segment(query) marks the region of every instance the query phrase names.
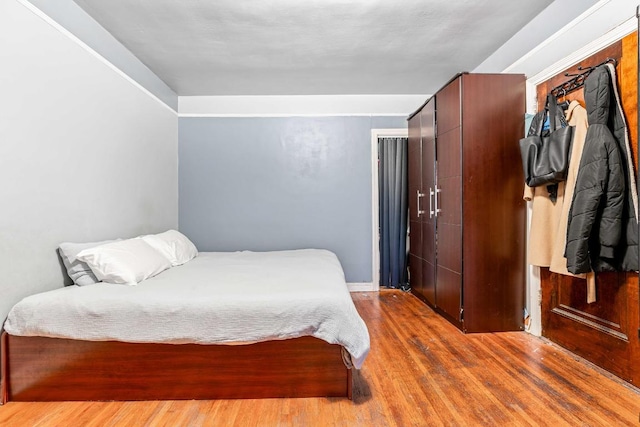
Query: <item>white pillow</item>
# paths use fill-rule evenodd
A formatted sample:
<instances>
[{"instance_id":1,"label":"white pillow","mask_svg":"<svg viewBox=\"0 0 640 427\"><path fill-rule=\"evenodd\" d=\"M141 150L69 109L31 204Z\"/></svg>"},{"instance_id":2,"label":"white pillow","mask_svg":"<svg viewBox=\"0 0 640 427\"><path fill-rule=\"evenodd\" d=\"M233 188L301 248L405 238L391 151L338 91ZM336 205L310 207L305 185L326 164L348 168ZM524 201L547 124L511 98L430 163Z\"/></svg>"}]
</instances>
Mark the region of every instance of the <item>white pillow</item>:
<instances>
[{"instance_id":1,"label":"white pillow","mask_svg":"<svg viewBox=\"0 0 640 427\"><path fill-rule=\"evenodd\" d=\"M109 283L135 285L144 280L154 276L171 267L170 261L140 238L135 238L107 244L83 250L77 255L77 259L87 263L97 278L101 281Z\"/></svg>"},{"instance_id":2,"label":"white pillow","mask_svg":"<svg viewBox=\"0 0 640 427\"><path fill-rule=\"evenodd\" d=\"M141 236L143 240L171 261L172 266L182 265L197 256L198 251L194 244L185 236L181 233L175 230L169 230L159 234Z\"/></svg>"},{"instance_id":3,"label":"white pillow","mask_svg":"<svg viewBox=\"0 0 640 427\"><path fill-rule=\"evenodd\" d=\"M77 259L78 253L85 249L87 249L109 243L115 242L117 240L105 240L107 241L96 242L80 243L64 242L59 245L58 251L65 266L68 275L76 285L83 286L94 284L99 282L87 264Z\"/></svg>"}]
</instances>

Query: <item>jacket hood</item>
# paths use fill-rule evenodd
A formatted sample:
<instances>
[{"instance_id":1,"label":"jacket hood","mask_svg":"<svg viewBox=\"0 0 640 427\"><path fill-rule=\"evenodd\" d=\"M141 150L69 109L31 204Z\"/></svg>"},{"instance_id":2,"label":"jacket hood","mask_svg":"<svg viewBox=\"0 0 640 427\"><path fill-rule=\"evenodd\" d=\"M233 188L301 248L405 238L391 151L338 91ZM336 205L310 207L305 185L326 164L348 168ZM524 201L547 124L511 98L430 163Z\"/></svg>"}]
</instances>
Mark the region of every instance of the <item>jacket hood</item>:
<instances>
[{"instance_id":1,"label":"jacket hood","mask_svg":"<svg viewBox=\"0 0 640 427\"><path fill-rule=\"evenodd\" d=\"M607 125L610 107L610 85L611 79L608 71L606 67L598 67L590 73L585 82L584 87L584 96L588 118L588 122L590 126L596 124Z\"/></svg>"}]
</instances>

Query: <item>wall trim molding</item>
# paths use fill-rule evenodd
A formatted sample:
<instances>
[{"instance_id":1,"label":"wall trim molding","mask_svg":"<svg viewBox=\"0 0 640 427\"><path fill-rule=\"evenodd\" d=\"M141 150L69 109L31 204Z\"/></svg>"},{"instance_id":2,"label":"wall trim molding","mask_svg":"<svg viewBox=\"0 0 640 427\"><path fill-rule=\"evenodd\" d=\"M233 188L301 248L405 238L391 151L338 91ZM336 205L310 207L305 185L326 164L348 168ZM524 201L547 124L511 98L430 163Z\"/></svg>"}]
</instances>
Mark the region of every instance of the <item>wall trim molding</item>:
<instances>
[{"instance_id":1,"label":"wall trim molding","mask_svg":"<svg viewBox=\"0 0 640 427\"><path fill-rule=\"evenodd\" d=\"M350 282L352 283L347 283L347 287L350 293L351 292L377 292L378 290L374 285L373 283L369 282L360 282L362 283Z\"/></svg>"},{"instance_id":2,"label":"wall trim molding","mask_svg":"<svg viewBox=\"0 0 640 427\"><path fill-rule=\"evenodd\" d=\"M509 72L530 58L534 56L540 51L574 29L578 25L587 18L597 12L601 8L612 0L600 0L581 14L568 23L521 57L503 70L504 74Z\"/></svg>"},{"instance_id":3,"label":"wall trim molding","mask_svg":"<svg viewBox=\"0 0 640 427\"><path fill-rule=\"evenodd\" d=\"M605 34L566 57L547 67L533 76L529 77L528 81L533 85L537 85L547 80L560 72L600 51L606 47L620 40L629 34L637 30L637 19L635 16L628 19Z\"/></svg>"},{"instance_id":4,"label":"wall trim molding","mask_svg":"<svg viewBox=\"0 0 640 427\"><path fill-rule=\"evenodd\" d=\"M247 95L227 96L178 96L178 111L179 117L290 117L294 116L311 117L334 116L407 116L416 105L424 101L426 95L399 95L354 94L350 95L269 95L251 96Z\"/></svg>"},{"instance_id":5,"label":"wall trim molding","mask_svg":"<svg viewBox=\"0 0 640 427\"><path fill-rule=\"evenodd\" d=\"M292 113L272 114L266 113L262 114L217 114L213 113L209 114L205 113L198 113L194 114L188 113L178 113L178 117L183 118L275 118L298 117L405 117L409 115L406 113L379 113L375 114L363 113L311 113L307 114L303 113Z\"/></svg>"},{"instance_id":6,"label":"wall trim molding","mask_svg":"<svg viewBox=\"0 0 640 427\"><path fill-rule=\"evenodd\" d=\"M408 138L408 128L403 128L397 129L388 128L384 129L371 129L371 149L372 203L372 287L371 291L379 291L380 285L380 252L379 248L380 244L379 227L379 188L378 139L382 137L399 137Z\"/></svg>"},{"instance_id":7,"label":"wall trim molding","mask_svg":"<svg viewBox=\"0 0 640 427\"><path fill-rule=\"evenodd\" d=\"M15 0L28 10L75 43L101 62L117 74L137 88L155 100L169 111L177 115L177 111L168 105L158 97L132 78L127 74L108 60L103 56L72 33L46 14L33 4L26 0Z\"/></svg>"}]
</instances>

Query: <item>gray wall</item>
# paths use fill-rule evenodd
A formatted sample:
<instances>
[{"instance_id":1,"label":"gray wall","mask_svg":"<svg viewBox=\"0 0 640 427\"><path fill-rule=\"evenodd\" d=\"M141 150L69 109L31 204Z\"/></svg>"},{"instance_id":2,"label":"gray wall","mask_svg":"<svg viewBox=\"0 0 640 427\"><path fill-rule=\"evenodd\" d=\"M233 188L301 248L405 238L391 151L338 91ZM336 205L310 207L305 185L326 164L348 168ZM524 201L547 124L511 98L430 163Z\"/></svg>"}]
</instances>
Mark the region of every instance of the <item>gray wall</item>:
<instances>
[{"instance_id":1,"label":"gray wall","mask_svg":"<svg viewBox=\"0 0 640 427\"><path fill-rule=\"evenodd\" d=\"M372 281L371 191L371 128L406 128L405 117L348 117L212 118L179 118L179 208L180 230L190 237L201 251L272 250L307 248L324 248L336 252L343 266L348 282L368 282Z\"/></svg>"},{"instance_id":2,"label":"gray wall","mask_svg":"<svg viewBox=\"0 0 640 427\"><path fill-rule=\"evenodd\" d=\"M25 296L64 286L65 277L55 250L62 241L90 241L118 237L128 237L177 227L178 202L177 183L177 115L168 107L140 89L16 0L2 0L0 4L0 82L2 97L0 106L0 322L4 320L11 306Z\"/></svg>"}]
</instances>

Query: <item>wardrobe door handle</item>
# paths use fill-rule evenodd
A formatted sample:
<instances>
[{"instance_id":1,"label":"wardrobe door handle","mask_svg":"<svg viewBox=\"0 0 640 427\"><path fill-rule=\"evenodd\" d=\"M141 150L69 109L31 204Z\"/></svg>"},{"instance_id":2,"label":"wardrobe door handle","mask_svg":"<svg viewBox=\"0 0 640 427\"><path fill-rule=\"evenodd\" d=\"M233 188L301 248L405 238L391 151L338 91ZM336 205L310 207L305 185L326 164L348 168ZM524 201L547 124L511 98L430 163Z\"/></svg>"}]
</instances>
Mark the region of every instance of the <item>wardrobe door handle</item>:
<instances>
[{"instance_id":1,"label":"wardrobe door handle","mask_svg":"<svg viewBox=\"0 0 640 427\"><path fill-rule=\"evenodd\" d=\"M435 194L432 188L430 186L429 190L430 194L429 195L429 210L430 218L432 218L434 216L435 212L432 207L432 198L434 195Z\"/></svg>"},{"instance_id":2,"label":"wardrobe door handle","mask_svg":"<svg viewBox=\"0 0 640 427\"><path fill-rule=\"evenodd\" d=\"M442 190L436 187L435 188L434 200L435 198L435 216L437 217L439 212L441 212L441 209L438 208L438 194L441 193Z\"/></svg>"},{"instance_id":3,"label":"wardrobe door handle","mask_svg":"<svg viewBox=\"0 0 640 427\"><path fill-rule=\"evenodd\" d=\"M418 191L417 189L417 216L420 217L423 213L424 215L425 211L420 209L420 200L424 195L424 193L420 193L419 189Z\"/></svg>"}]
</instances>

